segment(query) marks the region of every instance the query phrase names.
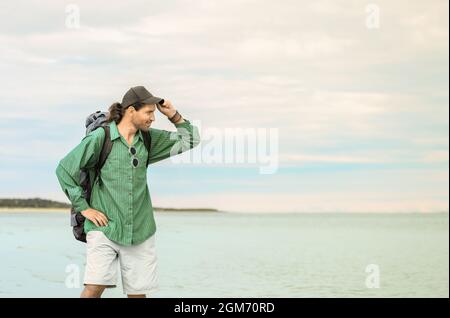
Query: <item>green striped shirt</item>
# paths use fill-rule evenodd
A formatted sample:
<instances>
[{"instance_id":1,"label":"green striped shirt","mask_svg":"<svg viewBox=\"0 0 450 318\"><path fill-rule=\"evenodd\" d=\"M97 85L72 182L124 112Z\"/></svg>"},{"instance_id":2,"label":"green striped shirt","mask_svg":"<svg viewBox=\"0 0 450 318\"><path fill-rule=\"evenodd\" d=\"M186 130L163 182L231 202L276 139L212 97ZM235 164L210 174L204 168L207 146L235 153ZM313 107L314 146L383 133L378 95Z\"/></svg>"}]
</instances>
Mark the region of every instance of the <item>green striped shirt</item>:
<instances>
[{"instance_id":1,"label":"green striped shirt","mask_svg":"<svg viewBox=\"0 0 450 318\"><path fill-rule=\"evenodd\" d=\"M91 207L105 214L109 221L107 226L98 227L87 218L84 227L86 233L92 230L100 230L111 240L120 244L128 246L141 243L155 233L156 227L150 195L147 183L147 152L140 130L134 136L132 144L137 150L138 165L135 169L131 163L131 155L129 151L129 144L119 132L116 124L113 120L110 124L110 138L114 145L101 171L101 186L98 182L93 183L94 169L99 157L105 136L104 129L98 128L84 137L81 142L60 161L56 169L56 175L63 190L77 212L83 211ZM154 163L192 148L199 144L200 140L198 129L185 119L184 123L176 124L177 131L169 131L150 128L148 132L151 136L150 164ZM92 186L90 205L83 195L83 191L80 185L80 172L81 168L88 169Z\"/></svg>"}]
</instances>

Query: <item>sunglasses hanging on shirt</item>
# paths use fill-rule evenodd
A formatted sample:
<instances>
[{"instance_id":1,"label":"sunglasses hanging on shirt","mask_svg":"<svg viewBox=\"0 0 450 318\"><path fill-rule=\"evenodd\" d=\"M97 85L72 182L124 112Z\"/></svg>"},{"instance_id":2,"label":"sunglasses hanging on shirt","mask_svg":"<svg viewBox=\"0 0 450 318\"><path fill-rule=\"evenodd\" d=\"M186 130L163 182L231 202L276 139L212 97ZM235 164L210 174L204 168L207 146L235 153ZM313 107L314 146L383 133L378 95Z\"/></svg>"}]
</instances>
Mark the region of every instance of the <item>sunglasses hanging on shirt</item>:
<instances>
[{"instance_id":1,"label":"sunglasses hanging on shirt","mask_svg":"<svg viewBox=\"0 0 450 318\"><path fill-rule=\"evenodd\" d=\"M137 157L136 156L137 151L135 147L134 146L130 146L132 147L129 147L129 152L131 155L131 165L135 168L139 165L139 161Z\"/></svg>"}]
</instances>

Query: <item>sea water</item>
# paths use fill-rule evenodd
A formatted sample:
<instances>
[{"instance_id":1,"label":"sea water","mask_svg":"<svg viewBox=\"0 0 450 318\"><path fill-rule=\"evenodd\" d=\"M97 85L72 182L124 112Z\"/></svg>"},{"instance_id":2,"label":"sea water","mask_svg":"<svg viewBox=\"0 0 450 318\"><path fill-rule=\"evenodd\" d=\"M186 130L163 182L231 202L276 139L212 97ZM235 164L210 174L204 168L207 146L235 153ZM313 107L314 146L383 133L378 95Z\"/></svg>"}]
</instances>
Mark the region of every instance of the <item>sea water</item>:
<instances>
[{"instance_id":1,"label":"sea water","mask_svg":"<svg viewBox=\"0 0 450 318\"><path fill-rule=\"evenodd\" d=\"M396 214L342 213L331 214L313 213L271 214L208 212L156 212L155 217L157 223L156 242L160 290L149 297L449 297L449 232L448 213L425 214L413 213ZM43 212L0 212L0 297L79 297L83 287L86 245L73 239L69 219L69 212ZM117 288L105 290L103 297L124 297L120 275Z\"/></svg>"}]
</instances>

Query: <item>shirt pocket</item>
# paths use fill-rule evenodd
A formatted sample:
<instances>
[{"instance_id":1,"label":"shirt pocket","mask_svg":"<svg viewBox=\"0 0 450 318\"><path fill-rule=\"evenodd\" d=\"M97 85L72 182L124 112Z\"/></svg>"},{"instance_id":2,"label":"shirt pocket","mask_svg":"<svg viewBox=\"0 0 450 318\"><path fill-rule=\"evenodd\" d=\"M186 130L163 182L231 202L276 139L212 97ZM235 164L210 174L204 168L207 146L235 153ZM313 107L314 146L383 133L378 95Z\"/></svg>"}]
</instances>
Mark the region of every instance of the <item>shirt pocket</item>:
<instances>
[{"instance_id":1,"label":"shirt pocket","mask_svg":"<svg viewBox=\"0 0 450 318\"><path fill-rule=\"evenodd\" d=\"M127 168L129 168L131 159L126 158L125 154L122 154L112 151L109 155L104 165L101 173L104 177L104 181L111 182L120 182L120 181L126 173Z\"/></svg>"}]
</instances>

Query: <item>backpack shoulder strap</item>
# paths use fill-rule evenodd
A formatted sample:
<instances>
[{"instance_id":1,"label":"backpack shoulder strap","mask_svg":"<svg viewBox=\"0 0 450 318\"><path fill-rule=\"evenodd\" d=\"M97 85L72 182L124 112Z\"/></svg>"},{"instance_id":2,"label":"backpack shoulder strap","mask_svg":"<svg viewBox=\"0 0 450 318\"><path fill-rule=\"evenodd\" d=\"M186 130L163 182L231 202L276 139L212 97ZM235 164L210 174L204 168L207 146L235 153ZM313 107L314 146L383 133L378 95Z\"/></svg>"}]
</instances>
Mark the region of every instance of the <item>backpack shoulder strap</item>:
<instances>
[{"instance_id":1,"label":"backpack shoulder strap","mask_svg":"<svg viewBox=\"0 0 450 318\"><path fill-rule=\"evenodd\" d=\"M142 130L141 129L141 133L143 137L145 146L147 150L148 153L146 166L148 167L150 158L151 142L151 137L150 130L147 132L146 132Z\"/></svg>"},{"instance_id":2,"label":"backpack shoulder strap","mask_svg":"<svg viewBox=\"0 0 450 318\"><path fill-rule=\"evenodd\" d=\"M112 149L112 144L110 136L110 127L107 125L103 126L100 127L103 128L105 132L105 138L103 144L102 149L100 153L99 158L95 167L95 174L94 183L97 178L100 186L101 184L101 170L105 163L107 158L109 155Z\"/></svg>"}]
</instances>

